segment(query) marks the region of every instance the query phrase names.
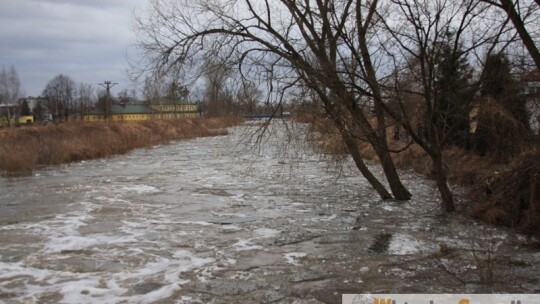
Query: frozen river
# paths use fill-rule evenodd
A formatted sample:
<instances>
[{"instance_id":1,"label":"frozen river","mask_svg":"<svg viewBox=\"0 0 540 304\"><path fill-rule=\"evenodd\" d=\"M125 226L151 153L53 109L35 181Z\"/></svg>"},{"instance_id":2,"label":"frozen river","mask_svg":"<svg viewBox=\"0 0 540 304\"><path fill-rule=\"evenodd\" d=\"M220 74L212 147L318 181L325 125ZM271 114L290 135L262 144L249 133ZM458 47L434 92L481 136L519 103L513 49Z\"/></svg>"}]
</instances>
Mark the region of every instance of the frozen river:
<instances>
[{"instance_id":1,"label":"frozen river","mask_svg":"<svg viewBox=\"0 0 540 304\"><path fill-rule=\"evenodd\" d=\"M364 180L347 162L338 170L328 170L328 163L308 151L283 146L286 134L281 126L253 150L240 141L248 142L254 127L243 126L231 129L228 136L181 141L169 145L137 150L126 155L43 169L28 177L0 178L0 302L15 303L340 303L342 293L477 292L540 293L540 252L517 246L524 239L506 232L481 226L459 216L439 217L437 195L431 183L411 173L401 173L415 196L410 202L380 201Z\"/></svg>"}]
</instances>

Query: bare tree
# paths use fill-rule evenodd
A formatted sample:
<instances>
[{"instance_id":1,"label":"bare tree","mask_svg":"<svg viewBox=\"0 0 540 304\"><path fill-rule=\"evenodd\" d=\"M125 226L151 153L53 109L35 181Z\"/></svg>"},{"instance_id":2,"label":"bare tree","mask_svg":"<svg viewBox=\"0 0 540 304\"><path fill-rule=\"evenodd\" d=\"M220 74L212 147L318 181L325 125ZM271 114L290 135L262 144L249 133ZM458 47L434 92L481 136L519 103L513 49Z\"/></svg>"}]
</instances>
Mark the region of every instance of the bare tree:
<instances>
[{"instance_id":1,"label":"bare tree","mask_svg":"<svg viewBox=\"0 0 540 304\"><path fill-rule=\"evenodd\" d=\"M386 124L376 86L370 86L365 71L366 57L351 66L350 53L366 42L370 41L370 46L363 46L363 53L371 47L372 28L376 21L373 17L378 1L332 1L328 0L314 1L307 0L225 1L214 0L178 1L154 0L149 18L138 21L146 39L139 44L147 53L156 69L174 65L186 65L193 67L206 58L214 58L216 53L229 62L236 63L242 77L266 77L270 93L275 95L278 103L282 102L285 92L297 86L306 86L319 97L320 105L332 119L348 147L358 168L383 199L392 198L381 182L373 175L363 161L359 147L360 141L365 141L372 145L380 160L394 198L402 200L409 199L411 195L401 182L387 146L386 137ZM372 71L377 69L376 63L372 63ZM354 43L344 43L345 37ZM376 115L371 117L372 109Z\"/></svg>"},{"instance_id":2,"label":"bare tree","mask_svg":"<svg viewBox=\"0 0 540 304\"><path fill-rule=\"evenodd\" d=\"M163 83L160 78L153 75L151 76L146 76L144 81L143 90L142 94L146 101L152 103L152 101L157 100L164 94L165 90Z\"/></svg>"},{"instance_id":3,"label":"bare tree","mask_svg":"<svg viewBox=\"0 0 540 304\"><path fill-rule=\"evenodd\" d=\"M45 97L46 105L50 112L54 121L68 120L70 115L74 110L74 104L76 96L76 86L74 81L68 76L61 74L59 74L49 81L41 94Z\"/></svg>"},{"instance_id":4,"label":"bare tree","mask_svg":"<svg viewBox=\"0 0 540 304\"><path fill-rule=\"evenodd\" d=\"M261 100L262 96L262 93L254 82L246 81L241 83L239 88L236 94L236 99L240 106L242 110L246 113L250 113L252 114L257 112L258 104Z\"/></svg>"},{"instance_id":5,"label":"bare tree","mask_svg":"<svg viewBox=\"0 0 540 304\"><path fill-rule=\"evenodd\" d=\"M77 96L76 100L77 108L76 110L80 116L81 119L83 119L84 115L88 113L88 111L92 108L95 103L95 91L93 86L89 84L84 83L80 83L77 89Z\"/></svg>"},{"instance_id":6,"label":"bare tree","mask_svg":"<svg viewBox=\"0 0 540 304\"><path fill-rule=\"evenodd\" d=\"M393 108L383 103L385 109L411 136L414 141L425 151L432 161L432 169L442 200L442 208L449 213L455 210L454 198L447 181L447 169L443 154L443 149L449 145L465 143L469 130L469 115L475 104L474 97L480 85L473 79L473 71L470 63L479 51L492 52L499 43L507 45L501 42L501 38L508 30L505 23L492 22L495 18L487 5L475 0L392 0L392 10L396 13L389 19L384 20L384 36L388 43L385 49L389 58L395 65L392 81L386 85L389 99L398 104Z\"/></svg>"},{"instance_id":7,"label":"bare tree","mask_svg":"<svg viewBox=\"0 0 540 304\"><path fill-rule=\"evenodd\" d=\"M142 93L147 102L151 103L158 102L162 99L168 99L175 102L184 101L188 99L190 92L188 82L182 75L180 71L174 69L170 69L167 71L155 71L146 75L143 86L143 91Z\"/></svg>"},{"instance_id":8,"label":"bare tree","mask_svg":"<svg viewBox=\"0 0 540 304\"><path fill-rule=\"evenodd\" d=\"M232 74L232 68L228 62L221 62L214 59L207 59L205 64L206 66L204 73L205 85L205 104L206 114L210 116L225 116L231 114L232 90L227 84Z\"/></svg>"},{"instance_id":9,"label":"bare tree","mask_svg":"<svg viewBox=\"0 0 540 304\"><path fill-rule=\"evenodd\" d=\"M129 103L130 98L129 93L130 92L126 89L124 89L117 93L117 98L120 103L125 104Z\"/></svg>"},{"instance_id":10,"label":"bare tree","mask_svg":"<svg viewBox=\"0 0 540 304\"><path fill-rule=\"evenodd\" d=\"M21 96L21 86L18 74L13 65L7 72L4 66L0 73L0 104L4 106L5 108L4 114L8 122L8 126L12 126L13 118L14 117L13 108L16 103Z\"/></svg>"}]
</instances>

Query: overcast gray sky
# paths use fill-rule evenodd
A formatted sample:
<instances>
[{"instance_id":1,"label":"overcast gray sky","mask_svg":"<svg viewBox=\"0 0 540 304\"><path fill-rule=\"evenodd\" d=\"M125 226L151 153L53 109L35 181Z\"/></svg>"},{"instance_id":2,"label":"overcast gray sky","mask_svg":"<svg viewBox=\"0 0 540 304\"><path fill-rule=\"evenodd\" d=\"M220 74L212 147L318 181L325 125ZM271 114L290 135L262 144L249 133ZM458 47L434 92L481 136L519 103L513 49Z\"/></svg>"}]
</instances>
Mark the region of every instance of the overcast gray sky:
<instances>
[{"instance_id":1,"label":"overcast gray sky","mask_svg":"<svg viewBox=\"0 0 540 304\"><path fill-rule=\"evenodd\" d=\"M139 13L146 8L147 0L0 0L0 66L8 68L12 65L16 68L26 95L39 96L49 80L61 73L69 76L77 82L85 82L97 87L97 83L109 80L120 84L112 90L114 94L125 88L132 88L126 73L128 66L126 56L135 57L135 35L132 31L132 20L134 9Z\"/></svg>"}]
</instances>

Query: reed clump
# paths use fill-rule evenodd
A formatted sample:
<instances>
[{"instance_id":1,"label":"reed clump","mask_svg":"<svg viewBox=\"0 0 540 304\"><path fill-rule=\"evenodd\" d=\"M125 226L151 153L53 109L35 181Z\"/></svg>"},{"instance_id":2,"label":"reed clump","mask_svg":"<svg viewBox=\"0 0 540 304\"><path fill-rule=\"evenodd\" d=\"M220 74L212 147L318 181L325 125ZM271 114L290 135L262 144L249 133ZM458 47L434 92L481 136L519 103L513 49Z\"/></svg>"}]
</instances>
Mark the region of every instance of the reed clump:
<instances>
[{"instance_id":1,"label":"reed clump","mask_svg":"<svg viewBox=\"0 0 540 304\"><path fill-rule=\"evenodd\" d=\"M118 123L94 122L83 122L77 121L60 124L50 124L46 126L29 126L17 128L8 128L0 130L0 170L5 174L17 174L31 172L39 167L105 157L125 153L134 149L167 143L173 140L191 139L196 137L215 136L228 134L226 128L241 122L228 118L215 118L205 119L199 118L197 119L164 120Z\"/></svg>"}]
</instances>

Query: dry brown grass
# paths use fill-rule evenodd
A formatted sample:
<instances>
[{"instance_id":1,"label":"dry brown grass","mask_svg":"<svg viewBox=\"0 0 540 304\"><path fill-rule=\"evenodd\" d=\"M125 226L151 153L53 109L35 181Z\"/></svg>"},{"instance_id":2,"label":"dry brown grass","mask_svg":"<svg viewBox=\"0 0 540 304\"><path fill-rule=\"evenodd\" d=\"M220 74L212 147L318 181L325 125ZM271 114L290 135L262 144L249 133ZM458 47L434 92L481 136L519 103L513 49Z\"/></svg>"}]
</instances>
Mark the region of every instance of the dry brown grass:
<instances>
[{"instance_id":1,"label":"dry brown grass","mask_svg":"<svg viewBox=\"0 0 540 304\"><path fill-rule=\"evenodd\" d=\"M475 200L479 202L472 210L472 214L477 218L488 223L502 225L519 228L523 233L540 237L540 207L539 203L540 185L540 146L529 150L516 157L508 166L505 170L493 175L493 180L489 187L491 193L485 193L486 185L479 183L471 188L470 194Z\"/></svg>"},{"instance_id":2,"label":"dry brown grass","mask_svg":"<svg viewBox=\"0 0 540 304\"><path fill-rule=\"evenodd\" d=\"M198 137L223 135L228 133L225 128L239 123L238 120L223 118L212 118L210 119L187 119L166 121L162 120L122 123L84 122L73 122L56 125L52 124L45 126L33 126L0 130L0 170L8 174L13 174L32 171L39 167L89 159L99 158L128 152L133 149L166 143L172 140L188 139Z\"/></svg>"}]
</instances>

